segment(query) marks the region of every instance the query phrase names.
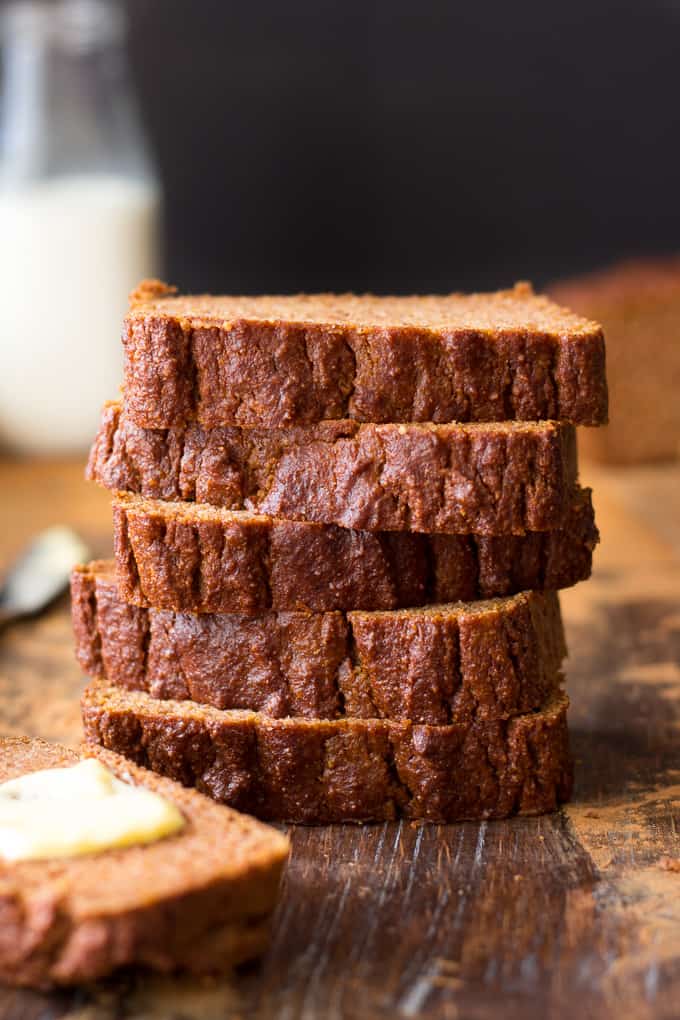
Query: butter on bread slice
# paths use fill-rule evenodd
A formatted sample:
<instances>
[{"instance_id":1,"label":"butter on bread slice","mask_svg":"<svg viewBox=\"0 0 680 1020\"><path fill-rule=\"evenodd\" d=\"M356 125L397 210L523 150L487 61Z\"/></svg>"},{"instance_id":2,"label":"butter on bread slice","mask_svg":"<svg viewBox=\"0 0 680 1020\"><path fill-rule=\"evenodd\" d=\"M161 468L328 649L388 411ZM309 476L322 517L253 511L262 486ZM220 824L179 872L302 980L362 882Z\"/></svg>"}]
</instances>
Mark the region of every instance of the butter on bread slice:
<instances>
[{"instance_id":1,"label":"butter on bread slice","mask_svg":"<svg viewBox=\"0 0 680 1020\"><path fill-rule=\"evenodd\" d=\"M176 805L186 822L178 833L150 843L86 855L48 860L0 861L0 980L9 984L44 988L92 981L126 965L142 965L165 973L178 970L196 974L219 972L262 953L268 939L270 917L276 901L281 873L288 855L289 841L275 830L135 765L116 754L97 747L84 747L79 753L35 738L0 738L0 783L39 770L75 765L84 757L95 757L121 781L148 788Z\"/></svg>"}]
</instances>

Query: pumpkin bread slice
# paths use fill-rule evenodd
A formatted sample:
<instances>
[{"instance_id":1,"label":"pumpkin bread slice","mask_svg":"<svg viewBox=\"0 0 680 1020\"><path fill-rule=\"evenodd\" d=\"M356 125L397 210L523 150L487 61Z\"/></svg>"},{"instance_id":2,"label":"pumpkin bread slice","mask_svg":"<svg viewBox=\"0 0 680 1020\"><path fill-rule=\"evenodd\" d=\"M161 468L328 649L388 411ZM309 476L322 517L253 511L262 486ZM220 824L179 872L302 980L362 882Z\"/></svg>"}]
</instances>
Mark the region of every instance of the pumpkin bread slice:
<instances>
[{"instance_id":1,"label":"pumpkin bread slice","mask_svg":"<svg viewBox=\"0 0 680 1020\"><path fill-rule=\"evenodd\" d=\"M125 360L125 405L132 420L144 427L165 428L197 421L207 428L232 424L278 426L347 418L368 422L554 420L596 426L607 421L604 337L600 326L534 294L529 284L517 284L514 289L487 294L378 297L373 295L335 294L253 297L174 296L174 290L156 281L144 281L133 294L123 333Z\"/></svg>"},{"instance_id":2,"label":"pumpkin bread slice","mask_svg":"<svg viewBox=\"0 0 680 1020\"><path fill-rule=\"evenodd\" d=\"M260 954L267 944L270 918L277 899L280 877L290 849L287 838L260 823L217 804L193 790L141 768L116 753L91 745L77 752L36 739L4 737L0 739L0 782L32 772L77 764L82 757L96 757L123 782L146 787L176 804L185 820L180 832L151 843L81 856L46 860L0 861L0 979L8 984L43 987L81 983L102 977L123 966L140 965L164 972L179 970L199 974L221 971Z\"/></svg>"}]
</instances>

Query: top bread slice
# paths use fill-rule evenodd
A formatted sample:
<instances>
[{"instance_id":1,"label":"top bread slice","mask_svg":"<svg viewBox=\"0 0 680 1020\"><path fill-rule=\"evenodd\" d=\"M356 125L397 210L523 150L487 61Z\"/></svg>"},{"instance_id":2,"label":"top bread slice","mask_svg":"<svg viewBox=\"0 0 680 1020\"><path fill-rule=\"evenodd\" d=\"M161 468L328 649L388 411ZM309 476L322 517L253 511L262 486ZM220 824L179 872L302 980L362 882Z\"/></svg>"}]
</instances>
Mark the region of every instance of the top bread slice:
<instances>
[{"instance_id":1,"label":"top bread slice","mask_svg":"<svg viewBox=\"0 0 680 1020\"><path fill-rule=\"evenodd\" d=\"M145 428L167 428L195 421L208 428L230 424L280 426L346 418L367 422L557 420L595 426L607 421L604 337L600 326L535 295L528 284L490 294L396 297L321 294L274 297L180 297L159 281L145 281L132 295L123 335L125 354L125 407L131 421Z\"/></svg>"},{"instance_id":2,"label":"top bread slice","mask_svg":"<svg viewBox=\"0 0 680 1020\"><path fill-rule=\"evenodd\" d=\"M218 972L261 953L268 939L269 919L277 898L280 876L289 851L289 841L275 830L135 765L119 755L95 746L77 752L36 739L0 737L0 783L34 771L75 765L81 757L96 757L122 781L147 787L176 804L184 817L185 827L176 834L146 845L63 859L0 862L0 980L9 984L40 987L75 984L96 979L126 965L142 965L161 971Z\"/></svg>"}]
</instances>

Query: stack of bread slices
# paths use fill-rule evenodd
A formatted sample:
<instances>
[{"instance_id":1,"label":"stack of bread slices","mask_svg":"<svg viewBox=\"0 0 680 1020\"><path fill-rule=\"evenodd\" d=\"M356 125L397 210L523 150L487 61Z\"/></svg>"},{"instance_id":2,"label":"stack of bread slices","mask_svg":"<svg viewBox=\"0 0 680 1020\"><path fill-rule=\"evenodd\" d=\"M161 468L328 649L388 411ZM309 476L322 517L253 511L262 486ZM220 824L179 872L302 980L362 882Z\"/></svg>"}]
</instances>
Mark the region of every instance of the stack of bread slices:
<instances>
[{"instance_id":1,"label":"stack of bread slices","mask_svg":"<svg viewBox=\"0 0 680 1020\"><path fill-rule=\"evenodd\" d=\"M497 294L393 298L346 295L247 298L179 297L161 283L146 282L133 294L124 332L126 366L123 401L105 406L87 475L114 492L115 560L76 568L71 586L78 659L92 679L81 702L87 739L261 818L310 823L407 818L446 821L549 811L569 795L571 779L562 666L566 651L557 591L589 577L597 534L589 491L578 486L574 425L602 425L608 413L601 327L536 296L526 284Z\"/></svg>"}]
</instances>

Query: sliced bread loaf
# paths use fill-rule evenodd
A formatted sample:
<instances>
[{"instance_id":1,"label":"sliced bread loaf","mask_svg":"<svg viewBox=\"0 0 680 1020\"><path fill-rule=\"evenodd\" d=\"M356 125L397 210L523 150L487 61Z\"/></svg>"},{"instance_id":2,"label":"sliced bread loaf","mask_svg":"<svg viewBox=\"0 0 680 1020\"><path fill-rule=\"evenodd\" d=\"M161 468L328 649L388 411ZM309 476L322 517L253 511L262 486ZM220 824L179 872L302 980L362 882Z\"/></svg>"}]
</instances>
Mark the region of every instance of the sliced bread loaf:
<instances>
[{"instance_id":1,"label":"sliced bread loaf","mask_svg":"<svg viewBox=\"0 0 680 1020\"><path fill-rule=\"evenodd\" d=\"M165 430L139 428L123 413L120 404L107 404L88 464L88 477L114 490L127 490L151 498L197 501L281 517L373 531L409 530L430 533L518 534L561 527L577 477L575 428L553 422L452 425L410 424L361 425L350 420L281 429L226 427L207 430L195 425Z\"/></svg>"},{"instance_id":2,"label":"sliced bread loaf","mask_svg":"<svg viewBox=\"0 0 680 1020\"><path fill-rule=\"evenodd\" d=\"M86 739L126 755L160 773L207 793L217 800L264 818L306 823L383 820L400 816L440 822L546 812L568 797L572 783L566 721L567 698L555 692L540 712L505 720L476 718L464 725L431 726L385 720L345 719L338 720L276 719L245 711L224 711L187 701L158 701L144 692L126 690L96 679L85 689L81 703Z\"/></svg>"},{"instance_id":3,"label":"sliced bread loaf","mask_svg":"<svg viewBox=\"0 0 680 1020\"><path fill-rule=\"evenodd\" d=\"M78 661L85 672L118 686L148 691L154 698L186 699L224 709L249 709L274 717L297 716L315 718L352 717L406 719L425 724L468 723L476 716L505 718L539 708L559 683L559 671L566 650L557 594L530 592L500 599L388 612L268 613L258 616L191 614L141 608L124 603L119 594L111 561L76 568L71 581L73 621Z\"/></svg>"},{"instance_id":4,"label":"sliced bread loaf","mask_svg":"<svg viewBox=\"0 0 680 1020\"><path fill-rule=\"evenodd\" d=\"M267 943L269 918L276 901L280 877L289 849L287 838L255 821L219 806L198 793L138 767L116 754L93 745L80 754L96 757L122 781L149 788L177 805L186 823L177 834L149 844L76 857L0 863L0 979L8 984L45 987L91 981L125 965L141 965L165 972L179 970L202 974L222 970L261 953ZM0 782L43 769L62 768L79 762L79 753L35 739L0 737Z\"/></svg>"},{"instance_id":5,"label":"sliced bread loaf","mask_svg":"<svg viewBox=\"0 0 680 1020\"><path fill-rule=\"evenodd\" d=\"M565 528L556 531L497 537L444 535L428 536L405 532L367 532L311 523L295 522L195 503L155 501L120 493L113 501L114 539L118 580L122 597L133 604L183 612L259 614L269 609L310 611L391 609L440 602L508 594L519 590L563 588L589 576L597 536L588 490L574 490Z\"/></svg>"},{"instance_id":6,"label":"sliced bread loaf","mask_svg":"<svg viewBox=\"0 0 680 1020\"><path fill-rule=\"evenodd\" d=\"M367 422L557 420L597 426L607 420L607 401L602 328L533 294L527 283L494 294L394 297L321 294L284 297L179 297L158 281L145 281L133 295L124 330L126 407L132 420L145 427L164 428L196 420L207 427L233 424L277 426L348 417Z\"/></svg>"},{"instance_id":7,"label":"sliced bread loaf","mask_svg":"<svg viewBox=\"0 0 680 1020\"><path fill-rule=\"evenodd\" d=\"M558 282L552 289L557 298L580 312L601 318L607 330L607 368L612 397L612 415L608 428L585 433L580 437L580 447L585 456L598 461L625 464L680 458L680 268L680 256L674 255L625 261L575 279Z\"/></svg>"}]
</instances>

